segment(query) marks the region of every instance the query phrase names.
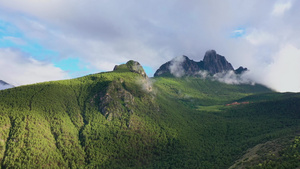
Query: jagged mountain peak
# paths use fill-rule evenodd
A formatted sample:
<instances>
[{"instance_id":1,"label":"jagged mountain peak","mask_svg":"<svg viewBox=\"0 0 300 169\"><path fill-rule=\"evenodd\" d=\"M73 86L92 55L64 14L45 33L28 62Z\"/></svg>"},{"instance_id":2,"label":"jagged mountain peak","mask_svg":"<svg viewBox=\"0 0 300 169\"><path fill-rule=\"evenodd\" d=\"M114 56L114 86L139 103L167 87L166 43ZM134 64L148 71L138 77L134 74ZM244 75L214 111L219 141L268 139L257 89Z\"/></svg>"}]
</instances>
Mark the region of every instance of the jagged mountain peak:
<instances>
[{"instance_id":1,"label":"jagged mountain peak","mask_svg":"<svg viewBox=\"0 0 300 169\"><path fill-rule=\"evenodd\" d=\"M227 60L226 59L225 57L218 54L217 53L215 50L210 50L206 51L206 52L204 56L203 61L204 62L212 62L218 60L223 59Z\"/></svg>"},{"instance_id":2,"label":"jagged mountain peak","mask_svg":"<svg viewBox=\"0 0 300 169\"><path fill-rule=\"evenodd\" d=\"M198 62L194 61L190 59L186 56L184 55L180 57L177 57L168 62L164 64L155 72L154 76L167 76L171 75L176 76L181 76L185 75L189 76L193 76L197 74L202 70L207 72L213 75L213 74L225 72L230 71L234 71L234 69L232 65L228 62L224 56L220 55L214 50L208 50L205 54L203 60Z\"/></svg>"},{"instance_id":3,"label":"jagged mountain peak","mask_svg":"<svg viewBox=\"0 0 300 169\"><path fill-rule=\"evenodd\" d=\"M204 60L206 56L213 56L217 55L217 52L216 51L212 49L213 50L210 50L206 51L204 58Z\"/></svg>"},{"instance_id":4,"label":"jagged mountain peak","mask_svg":"<svg viewBox=\"0 0 300 169\"><path fill-rule=\"evenodd\" d=\"M169 61L162 65L160 67L155 73L154 76L166 76L173 75L177 77L179 77L185 75L190 75L201 70L200 68L202 67L199 63L192 60L187 57L188 56L183 55L175 58L170 61Z\"/></svg>"},{"instance_id":5,"label":"jagged mountain peak","mask_svg":"<svg viewBox=\"0 0 300 169\"><path fill-rule=\"evenodd\" d=\"M225 57L218 54L217 54L215 50L210 50L206 52L203 61L204 65L204 69L213 74L226 71L234 70L231 64L227 61Z\"/></svg>"}]
</instances>

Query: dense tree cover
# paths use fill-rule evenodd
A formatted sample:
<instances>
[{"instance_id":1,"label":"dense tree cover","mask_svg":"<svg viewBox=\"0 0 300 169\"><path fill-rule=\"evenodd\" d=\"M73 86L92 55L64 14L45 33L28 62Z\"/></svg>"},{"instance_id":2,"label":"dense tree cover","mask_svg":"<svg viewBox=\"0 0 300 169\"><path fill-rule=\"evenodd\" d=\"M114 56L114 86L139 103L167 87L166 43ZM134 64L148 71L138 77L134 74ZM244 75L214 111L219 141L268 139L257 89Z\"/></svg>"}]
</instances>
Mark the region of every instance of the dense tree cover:
<instances>
[{"instance_id":1,"label":"dense tree cover","mask_svg":"<svg viewBox=\"0 0 300 169\"><path fill-rule=\"evenodd\" d=\"M254 166L252 166L250 167L255 169L258 168L269 169L278 168L287 169L296 168L300 166L300 137L298 136L296 137L295 137L293 141L287 145L282 150L278 152L278 155L273 154L269 154L265 156L261 159L260 163Z\"/></svg>"},{"instance_id":2,"label":"dense tree cover","mask_svg":"<svg viewBox=\"0 0 300 169\"><path fill-rule=\"evenodd\" d=\"M259 143L288 135L299 129L300 109L300 94L283 94L275 93L260 85L228 85L219 82L190 77L184 78L174 78L162 77L153 79L153 90L145 90L146 78L137 73L130 72L122 65L117 71L91 75L75 79L42 83L0 91L0 168L7 168L227 168L248 149ZM237 101L251 101L247 104L230 106L225 105ZM268 165L269 161L263 164Z\"/></svg>"}]
</instances>

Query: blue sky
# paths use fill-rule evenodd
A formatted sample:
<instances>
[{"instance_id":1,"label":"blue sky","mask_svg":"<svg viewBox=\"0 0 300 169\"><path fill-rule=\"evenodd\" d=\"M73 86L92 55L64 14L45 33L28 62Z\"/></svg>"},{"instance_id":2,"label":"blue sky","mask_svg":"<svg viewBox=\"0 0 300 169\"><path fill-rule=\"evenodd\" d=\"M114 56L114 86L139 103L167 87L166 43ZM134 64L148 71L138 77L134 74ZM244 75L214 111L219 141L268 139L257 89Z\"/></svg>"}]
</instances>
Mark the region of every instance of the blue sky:
<instances>
[{"instance_id":1,"label":"blue sky","mask_svg":"<svg viewBox=\"0 0 300 169\"><path fill-rule=\"evenodd\" d=\"M300 12L297 8L300 2L295 0L268 0L264 1L254 0L250 1L228 0L211 1L201 0L182 1L184 0L150 1L142 0L137 2L130 0L125 2L120 0L79 1L75 2L70 0L36 1L9 0L0 2L0 79L8 82L16 86L46 81L72 78L94 73L112 70L114 66L131 60L135 60L141 63L150 77L160 65L178 56L185 55L196 61L202 60L205 52L211 49L226 57L236 69L241 65L251 70L249 77L255 81L266 85L278 91L300 91L300 78L295 78L300 68L292 63L300 61L300 39L300 23L299 18Z\"/></svg>"},{"instance_id":2,"label":"blue sky","mask_svg":"<svg viewBox=\"0 0 300 169\"><path fill-rule=\"evenodd\" d=\"M0 44L0 48L14 48L20 50L29 56L39 61L44 61L52 63L56 67L61 69L69 74L70 78L74 78L76 77L83 76L92 72L96 72L96 69L90 68L90 64L82 59L78 57L61 57L59 52L54 50L48 49L40 44L36 40L26 37L23 32L14 25L6 21L0 20L0 37L1 39ZM147 74L151 75L155 74L152 68L148 66L143 66Z\"/></svg>"},{"instance_id":3,"label":"blue sky","mask_svg":"<svg viewBox=\"0 0 300 169\"><path fill-rule=\"evenodd\" d=\"M77 57L72 57L64 58L60 57L60 53L54 50L48 49L40 44L38 41L31 38L26 37L22 31L16 26L6 21L0 20L0 37L1 39L0 44L0 48L13 48L19 50L23 52L27 55L39 61L43 61L52 63L55 66L60 68L64 71L68 72L71 78L74 77L82 76L86 74L90 71L87 66L90 65Z\"/></svg>"},{"instance_id":4,"label":"blue sky","mask_svg":"<svg viewBox=\"0 0 300 169\"><path fill-rule=\"evenodd\" d=\"M234 32L233 30L230 36L231 38L235 38L244 37L246 34L246 30L243 28L237 28L239 29L235 29Z\"/></svg>"}]
</instances>

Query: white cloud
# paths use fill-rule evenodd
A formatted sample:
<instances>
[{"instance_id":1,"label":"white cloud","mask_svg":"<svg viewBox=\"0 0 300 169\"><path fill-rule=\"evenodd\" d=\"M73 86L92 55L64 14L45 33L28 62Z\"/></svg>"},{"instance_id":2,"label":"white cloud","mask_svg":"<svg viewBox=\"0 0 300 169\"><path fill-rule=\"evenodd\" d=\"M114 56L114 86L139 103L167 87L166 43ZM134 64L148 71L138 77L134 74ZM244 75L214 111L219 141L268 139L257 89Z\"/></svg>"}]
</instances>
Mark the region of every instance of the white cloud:
<instances>
[{"instance_id":1,"label":"white cloud","mask_svg":"<svg viewBox=\"0 0 300 169\"><path fill-rule=\"evenodd\" d=\"M207 79L205 78L210 77L209 72L204 70L202 71L198 71L200 72L195 73L195 75L201 77L199 78Z\"/></svg>"},{"instance_id":2,"label":"white cloud","mask_svg":"<svg viewBox=\"0 0 300 169\"><path fill-rule=\"evenodd\" d=\"M213 75L210 75L209 72L204 70L205 71L200 71L196 74L195 75L203 79L208 79L221 82L223 83L236 85L243 84L251 84L251 85L255 84L255 82L249 79L248 74L250 72L244 72L241 74L235 74L234 71L228 71L217 73Z\"/></svg>"},{"instance_id":3,"label":"white cloud","mask_svg":"<svg viewBox=\"0 0 300 169\"><path fill-rule=\"evenodd\" d=\"M254 84L254 82L247 78L247 74L246 76L244 75L248 73L246 72L242 73L244 74L238 75L233 72L235 71L230 71L226 72L218 73L212 76L213 80L216 80L223 83L230 84L236 84L234 85L243 84Z\"/></svg>"},{"instance_id":4,"label":"white cloud","mask_svg":"<svg viewBox=\"0 0 300 169\"><path fill-rule=\"evenodd\" d=\"M176 77L181 77L186 74L185 73L185 72L183 68L182 63L187 59L183 56L179 56L175 58L171 61L169 68L170 72L170 73L174 75Z\"/></svg>"},{"instance_id":5,"label":"white cloud","mask_svg":"<svg viewBox=\"0 0 300 169\"><path fill-rule=\"evenodd\" d=\"M63 79L68 78L67 74L59 68L53 66L52 64L39 61L29 57L26 57L26 54L20 52L9 48L0 48L0 79L5 81L15 86L35 83L40 82L55 80L59 80Z\"/></svg>"},{"instance_id":6,"label":"white cloud","mask_svg":"<svg viewBox=\"0 0 300 169\"><path fill-rule=\"evenodd\" d=\"M262 45L272 43L276 43L277 40L275 36L268 32L258 29L253 29L249 34L245 36L245 39L251 43L252 44L257 46L258 45Z\"/></svg>"},{"instance_id":7,"label":"white cloud","mask_svg":"<svg viewBox=\"0 0 300 169\"><path fill-rule=\"evenodd\" d=\"M300 62L300 49L290 44L286 44L288 45L283 46L280 50L274 57L274 62L266 67L265 74L262 81L266 84L267 84L272 88L278 90L276 91L285 92L289 91L292 92L299 92L300 90L300 74L299 76L300 68L299 64Z\"/></svg>"},{"instance_id":8,"label":"white cloud","mask_svg":"<svg viewBox=\"0 0 300 169\"><path fill-rule=\"evenodd\" d=\"M276 3L275 3L273 7L272 13L271 14L275 16L280 16L284 15L285 12L289 10L292 6L292 2L290 1L280 1Z\"/></svg>"}]
</instances>

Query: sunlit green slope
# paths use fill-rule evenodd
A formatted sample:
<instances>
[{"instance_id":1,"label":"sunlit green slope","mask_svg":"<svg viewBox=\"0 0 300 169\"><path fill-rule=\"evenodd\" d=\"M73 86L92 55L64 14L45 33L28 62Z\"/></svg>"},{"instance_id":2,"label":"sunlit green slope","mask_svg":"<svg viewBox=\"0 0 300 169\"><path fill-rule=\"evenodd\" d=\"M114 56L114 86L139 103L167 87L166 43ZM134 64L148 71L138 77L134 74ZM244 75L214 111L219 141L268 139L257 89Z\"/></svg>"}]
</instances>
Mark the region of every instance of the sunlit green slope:
<instances>
[{"instance_id":1,"label":"sunlit green slope","mask_svg":"<svg viewBox=\"0 0 300 169\"><path fill-rule=\"evenodd\" d=\"M189 77L183 78L174 78L162 77L149 80L137 64L131 61L124 65L117 67L115 71L91 75L75 79L42 83L9 89L0 92L0 168L227 168L243 155L247 149L264 142L293 134L299 129L300 109L300 94L281 94L275 93L261 85L229 85L215 81ZM236 105L230 104L238 101Z\"/></svg>"}]
</instances>

